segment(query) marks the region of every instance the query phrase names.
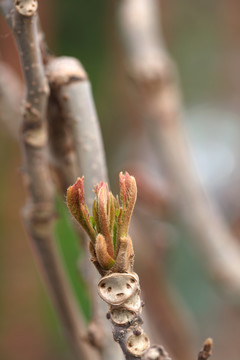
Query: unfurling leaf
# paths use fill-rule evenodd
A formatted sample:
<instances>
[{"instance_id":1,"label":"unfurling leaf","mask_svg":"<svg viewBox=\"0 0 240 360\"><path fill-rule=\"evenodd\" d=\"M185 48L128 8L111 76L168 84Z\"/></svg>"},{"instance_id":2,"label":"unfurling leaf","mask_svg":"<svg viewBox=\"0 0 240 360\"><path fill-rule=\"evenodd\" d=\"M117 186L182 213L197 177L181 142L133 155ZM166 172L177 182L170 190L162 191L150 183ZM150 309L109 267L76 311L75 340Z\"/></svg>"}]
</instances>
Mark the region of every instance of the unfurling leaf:
<instances>
[{"instance_id":1,"label":"unfurling leaf","mask_svg":"<svg viewBox=\"0 0 240 360\"><path fill-rule=\"evenodd\" d=\"M69 209L71 213L74 217L82 226L88 234L92 241L95 242L96 234L96 233L91 223L88 208L85 202L84 189L84 177L80 178L78 178L75 184L69 187L67 191L67 204Z\"/></svg>"},{"instance_id":2,"label":"unfurling leaf","mask_svg":"<svg viewBox=\"0 0 240 360\"><path fill-rule=\"evenodd\" d=\"M99 263L102 268L107 270L111 269L115 262L114 260L109 254L107 250L107 245L104 237L100 234L98 234L96 239L95 250L97 259Z\"/></svg>"},{"instance_id":3,"label":"unfurling leaf","mask_svg":"<svg viewBox=\"0 0 240 360\"><path fill-rule=\"evenodd\" d=\"M70 211L76 220L80 223L91 239L90 247L90 251L95 262L96 267L105 270L109 270L113 268L120 272L126 271L132 267L133 255L132 243L128 233L129 225L137 194L136 182L134 178L127 173L120 173L119 177L120 189L120 203L117 195L116 199L109 190L107 183L101 182L94 187L94 191L96 195L93 205L92 212L92 216L90 216L88 208L85 202L84 187L84 177L78 179L76 183L68 188L67 195L67 203Z\"/></svg>"}]
</instances>

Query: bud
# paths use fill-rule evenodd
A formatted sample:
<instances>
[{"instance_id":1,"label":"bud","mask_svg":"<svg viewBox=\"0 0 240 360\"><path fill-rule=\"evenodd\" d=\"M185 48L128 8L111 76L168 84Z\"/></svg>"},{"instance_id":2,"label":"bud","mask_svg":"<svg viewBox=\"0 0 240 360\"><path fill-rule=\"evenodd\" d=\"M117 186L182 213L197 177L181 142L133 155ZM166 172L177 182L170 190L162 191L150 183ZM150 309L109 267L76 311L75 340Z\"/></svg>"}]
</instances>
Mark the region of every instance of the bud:
<instances>
[{"instance_id":1,"label":"bud","mask_svg":"<svg viewBox=\"0 0 240 360\"><path fill-rule=\"evenodd\" d=\"M132 271L133 265L133 260L134 254L132 245L132 241L129 235L128 237L124 237L120 238L120 242L119 249L117 254L115 263L113 268L113 272L120 272L118 273Z\"/></svg>"},{"instance_id":2,"label":"bud","mask_svg":"<svg viewBox=\"0 0 240 360\"><path fill-rule=\"evenodd\" d=\"M100 265L104 270L108 270L112 268L115 262L113 258L110 255L107 249L107 245L105 239L103 238L105 237L100 234L98 234L96 240L95 249L96 255L98 262Z\"/></svg>"},{"instance_id":3,"label":"bud","mask_svg":"<svg viewBox=\"0 0 240 360\"><path fill-rule=\"evenodd\" d=\"M80 178L78 178L75 184L71 186L67 189L67 204L69 209L71 213L74 217L82 226L88 234L92 241L95 242L96 237L96 233L91 223L88 208L85 202L84 187L84 177Z\"/></svg>"},{"instance_id":4,"label":"bud","mask_svg":"<svg viewBox=\"0 0 240 360\"><path fill-rule=\"evenodd\" d=\"M136 182L134 178L127 173L120 173L119 177L120 189L120 204L117 196L116 199L109 190L107 183L101 182L95 186L94 191L96 195L93 205L93 215L91 218L85 201L84 190L84 177L78 179L76 183L68 188L67 193L67 202L69 210L75 218L83 227L91 239L91 253L96 261L96 267L98 264L98 269L107 270L113 269L119 272L127 271L132 268L134 256L131 239L128 235L129 224L135 203L137 194Z\"/></svg>"},{"instance_id":5,"label":"bud","mask_svg":"<svg viewBox=\"0 0 240 360\"><path fill-rule=\"evenodd\" d=\"M110 223L110 198L112 195L109 191L108 185L102 182L95 187L96 198L95 207L96 213L95 217L97 222L99 226L100 233L104 236L107 247L108 254L112 257L114 257L114 250L111 230Z\"/></svg>"},{"instance_id":6,"label":"bud","mask_svg":"<svg viewBox=\"0 0 240 360\"><path fill-rule=\"evenodd\" d=\"M137 190L136 181L134 177L129 175L127 172L124 175L121 171L119 175L120 193L120 200L121 202L120 213L118 217L118 222L116 240L116 245L117 253L119 250L120 243L122 237L127 237L131 218L132 214L135 204L137 196Z\"/></svg>"},{"instance_id":7,"label":"bud","mask_svg":"<svg viewBox=\"0 0 240 360\"><path fill-rule=\"evenodd\" d=\"M137 196L137 190L136 181L134 177L129 175L126 171L125 176L121 171L119 175L120 193L120 199L122 203L122 208L123 210L121 218L121 236L127 236L130 222L132 213L134 208Z\"/></svg>"}]
</instances>

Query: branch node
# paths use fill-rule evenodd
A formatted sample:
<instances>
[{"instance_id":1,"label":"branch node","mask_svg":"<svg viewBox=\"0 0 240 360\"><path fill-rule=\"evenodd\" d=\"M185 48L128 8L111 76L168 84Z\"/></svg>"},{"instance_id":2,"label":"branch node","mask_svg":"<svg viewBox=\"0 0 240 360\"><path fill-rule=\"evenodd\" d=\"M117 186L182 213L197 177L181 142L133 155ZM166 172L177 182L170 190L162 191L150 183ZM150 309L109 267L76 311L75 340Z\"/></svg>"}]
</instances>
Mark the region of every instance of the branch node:
<instances>
[{"instance_id":1,"label":"branch node","mask_svg":"<svg viewBox=\"0 0 240 360\"><path fill-rule=\"evenodd\" d=\"M82 81L87 80L87 75L81 63L77 59L70 57L60 57L51 59L47 65L46 70L46 75L51 86L54 87L60 87L76 81ZM68 97L65 93L65 101Z\"/></svg>"},{"instance_id":2,"label":"branch node","mask_svg":"<svg viewBox=\"0 0 240 360\"><path fill-rule=\"evenodd\" d=\"M30 17L34 15L37 12L38 4L37 0L15 0L15 7L18 13L24 16Z\"/></svg>"},{"instance_id":3,"label":"branch node","mask_svg":"<svg viewBox=\"0 0 240 360\"><path fill-rule=\"evenodd\" d=\"M138 357L142 356L145 351L150 347L150 341L148 337L145 333L141 333L140 335L134 335L134 333L127 338L127 343L126 345L129 352L130 353L136 357Z\"/></svg>"}]
</instances>

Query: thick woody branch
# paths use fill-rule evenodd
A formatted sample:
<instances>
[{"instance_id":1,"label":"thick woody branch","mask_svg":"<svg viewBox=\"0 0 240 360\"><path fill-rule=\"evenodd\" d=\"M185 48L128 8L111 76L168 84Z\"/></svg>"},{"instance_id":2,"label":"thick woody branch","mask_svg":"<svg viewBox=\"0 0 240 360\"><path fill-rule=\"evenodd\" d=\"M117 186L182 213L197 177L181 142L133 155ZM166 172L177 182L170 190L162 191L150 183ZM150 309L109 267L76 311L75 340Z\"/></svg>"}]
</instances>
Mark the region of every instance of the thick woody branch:
<instances>
[{"instance_id":1,"label":"thick woody branch","mask_svg":"<svg viewBox=\"0 0 240 360\"><path fill-rule=\"evenodd\" d=\"M47 163L46 151L47 139L46 124L45 120L47 100L49 91L44 71L38 41L36 20L37 0L18 0L14 7L11 1L0 1L3 12L14 34L19 49L26 86L26 95L22 119L21 140L24 163L24 178L29 194L28 202L24 211L24 219L29 234L38 255L39 262L49 286L53 298L72 348L75 353L76 359L97 359L96 355L88 344L84 343L81 339L84 334L84 323L63 270L53 234L55 213L54 204L54 190Z\"/></svg>"},{"instance_id":2,"label":"thick woody branch","mask_svg":"<svg viewBox=\"0 0 240 360\"><path fill-rule=\"evenodd\" d=\"M92 204L94 196L92 189L94 184L101 180L107 180L107 175L104 150L98 121L94 102L91 91L91 86L86 73L81 64L74 58L62 57L51 60L48 65L46 72L53 94L57 98L62 114L66 120L72 136L78 165L80 171L79 175L84 175L87 186L86 191L87 205Z\"/></svg>"},{"instance_id":3,"label":"thick woody branch","mask_svg":"<svg viewBox=\"0 0 240 360\"><path fill-rule=\"evenodd\" d=\"M86 73L79 61L73 58L65 57L59 58L50 58L47 63L46 68L46 73L50 86L51 92L51 96L49 104L49 127L52 153L59 166L61 174L62 183L70 185L75 181L74 172L77 171L78 176L84 174L85 179L89 179L85 193L86 201L88 205L92 204L94 196L92 189L94 184L102 180L107 180L107 171L103 144L90 84ZM97 275L87 259L84 263L84 272L91 290L93 307L92 321L89 327L89 336L92 343L100 349L101 359L122 359L122 355L117 346L112 341L112 335L110 330L106 323L106 309L104 304L95 294L98 280ZM58 120L58 124L50 119L53 115L54 105ZM62 152L64 147L68 147L68 152L63 151L67 157L62 158L58 151Z\"/></svg>"},{"instance_id":4,"label":"thick woody branch","mask_svg":"<svg viewBox=\"0 0 240 360\"><path fill-rule=\"evenodd\" d=\"M182 128L181 118L181 103L174 65L168 55L164 46L158 25L159 21L159 12L157 0L121 0L119 11L119 24L125 47L128 61L128 72L135 85L135 90L139 107L157 153L164 163L166 170L175 190L176 206L183 221L192 233L191 239L195 241L205 260L212 277L219 282L228 291L239 294L240 290L240 274L239 270L240 258L240 247L235 241L217 210L210 204L197 176Z\"/></svg>"},{"instance_id":5,"label":"thick woody branch","mask_svg":"<svg viewBox=\"0 0 240 360\"><path fill-rule=\"evenodd\" d=\"M48 116L47 114L48 122L49 145L50 151L50 163L55 171L57 177L57 181L61 190L64 195L66 194L66 190L74 181L78 175L76 155L74 147L72 138L70 133L68 124L65 118L62 113L60 105L58 101L55 97L53 92L51 91L48 106Z\"/></svg>"},{"instance_id":6,"label":"thick woody branch","mask_svg":"<svg viewBox=\"0 0 240 360\"><path fill-rule=\"evenodd\" d=\"M55 181L63 194L65 196L67 188L74 182L79 173L77 162L77 159L72 136L67 119L64 115L62 109L62 105L66 100L63 96L60 100L56 94L56 89L61 84L62 72L65 73L64 69L60 69L60 73L56 74L54 66L53 68L55 79L55 86L52 87L52 83L50 80L50 95L48 101L47 117L49 141L50 159L50 164L54 171ZM48 64L54 60L54 56L50 54L47 44L45 40L45 36L42 30L39 18L37 24L38 28L38 37L43 61L47 74L51 79L51 68L49 73L48 70Z\"/></svg>"}]
</instances>

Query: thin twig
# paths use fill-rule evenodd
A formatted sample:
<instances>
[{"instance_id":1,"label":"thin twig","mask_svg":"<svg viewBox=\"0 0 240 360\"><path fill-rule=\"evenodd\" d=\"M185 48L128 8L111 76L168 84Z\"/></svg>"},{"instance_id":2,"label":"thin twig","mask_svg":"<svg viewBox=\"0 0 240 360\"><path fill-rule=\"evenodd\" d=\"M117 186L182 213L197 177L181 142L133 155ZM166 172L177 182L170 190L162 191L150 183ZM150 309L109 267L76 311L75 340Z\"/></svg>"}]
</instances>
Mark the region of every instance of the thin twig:
<instances>
[{"instance_id":1,"label":"thin twig","mask_svg":"<svg viewBox=\"0 0 240 360\"><path fill-rule=\"evenodd\" d=\"M86 200L89 205L93 202L94 194L92 190L94 184L102 180L107 180L107 174L104 150L101 135L90 84L85 71L79 61L73 58L64 57L50 59L46 67L46 72L51 89L51 93L58 106L58 112L63 120L62 127L65 132L65 139L64 135L57 139L52 136L52 149L61 146L60 140L65 144L68 134L73 142L74 162L76 159L76 167L79 176L84 175L85 179L88 179L88 185L86 189ZM96 287L98 280L97 275L93 268L88 261L88 256L85 256L84 269L85 277L90 288L93 306L92 321L89 327L89 336L93 344L100 349L102 359L122 359L122 355L117 346L112 341L112 336L109 328L106 324L106 309L105 305L96 295ZM68 183L73 174L67 178L66 173L62 171L61 175L64 183ZM64 170L64 165L59 158L61 167ZM57 124L53 124L53 132ZM72 177L71 184L76 180Z\"/></svg>"},{"instance_id":2,"label":"thin twig","mask_svg":"<svg viewBox=\"0 0 240 360\"><path fill-rule=\"evenodd\" d=\"M47 100L49 91L44 72L37 35L36 15L37 7L37 1L29 1L19 0L14 7L12 2L2 0L0 4L3 12L14 34L19 49L26 85L26 96L22 121L21 140L24 162L24 178L29 194L28 202L24 212L24 219L31 240L36 250L40 264L52 294L53 299L58 310L72 349L75 353L76 359L99 359L90 346L81 339L84 335L85 324L81 316L70 286L66 278L57 249L53 232L55 214L54 203L54 190L47 163L46 152L47 136L45 120Z\"/></svg>"},{"instance_id":3,"label":"thin twig","mask_svg":"<svg viewBox=\"0 0 240 360\"><path fill-rule=\"evenodd\" d=\"M92 256L91 260L94 264L102 277L98 284L98 294L109 307L107 318L111 321L114 340L119 343L126 360L171 360L162 346L158 345L150 345L150 341L148 336L144 331L142 327L143 323L142 312L143 303L140 296L141 289L138 275L133 271L134 265L134 252L131 239L128 233L129 226L137 195L137 190L135 178L126 173L120 173L119 177L120 191L120 200L109 191L108 184L101 182L95 185L94 190L96 195L93 205L93 217L91 218L85 197L84 186L84 177L80 178L71 186L67 189L67 203L69 210L73 216L86 232L90 239L90 251ZM212 339L206 339L203 350L199 354L199 360L206 360L211 353L212 343ZM120 243L117 247L118 235Z\"/></svg>"},{"instance_id":4,"label":"thin twig","mask_svg":"<svg viewBox=\"0 0 240 360\"><path fill-rule=\"evenodd\" d=\"M211 356L212 352L212 350L213 342L211 338L207 338L209 339L206 339L204 343L203 348L199 353L198 356L198 360L206 360Z\"/></svg>"},{"instance_id":5,"label":"thin twig","mask_svg":"<svg viewBox=\"0 0 240 360\"><path fill-rule=\"evenodd\" d=\"M137 189L135 179L127 174L120 173L119 177L120 189L120 201L110 192L106 183L101 182L95 186L95 191L96 197L93 204L93 217L94 221L91 222L88 208L85 200L84 183L84 178L77 180L75 184L70 187L67 192L67 203L70 211L75 218L82 226L90 238L90 250L92 257L92 261L102 276L98 284L98 292L100 296L109 306L109 310L106 317L111 320L114 340L119 343L126 360L146 359L151 360L159 358L162 354L166 354L161 346L150 346L150 341L147 335L142 328L143 321L141 316L143 304L140 295L141 290L138 276L133 270L133 265L134 253L131 239L128 233L129 226L137 195Z\"/></svg>"},{"instance_id":6,"label":"thin twig","mask_svg":"<svg viewBox=\"0 0 240 360\"><path fill-rule=\"evenodd\" d=\"M175 190L176 205L180 216L191 232L193 240L200 249L212 277L219 282L227 291L240 294L240 273L239 269L240 259L240 247L230 233L222 218L209 202L197 176L184 136L180 117L181 113L181 104L175 68L165 48L159 27L159 13L158 2L154 0L120 0L119 22L128 60L128 72L134 83L137 96L138 106L141 110L141 115L145 122L153 143L156 152L162 160Z\"/></svg>"}]
</instances>

